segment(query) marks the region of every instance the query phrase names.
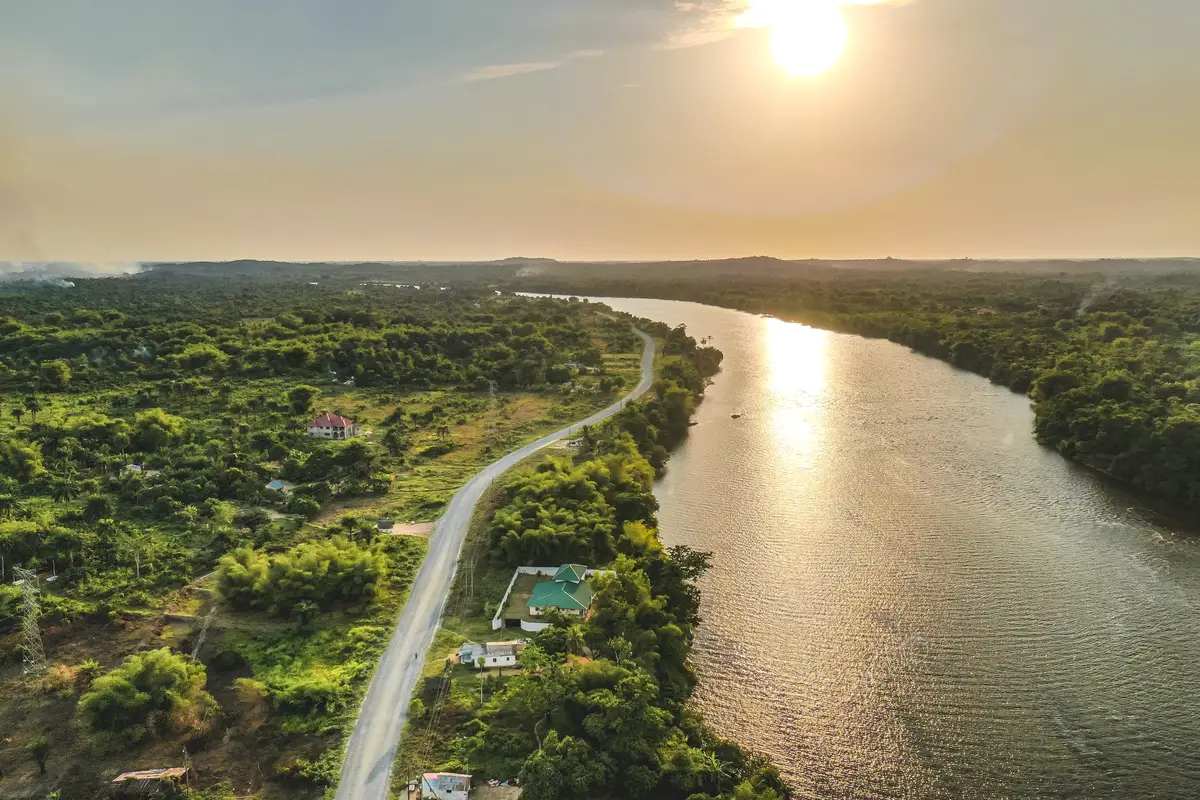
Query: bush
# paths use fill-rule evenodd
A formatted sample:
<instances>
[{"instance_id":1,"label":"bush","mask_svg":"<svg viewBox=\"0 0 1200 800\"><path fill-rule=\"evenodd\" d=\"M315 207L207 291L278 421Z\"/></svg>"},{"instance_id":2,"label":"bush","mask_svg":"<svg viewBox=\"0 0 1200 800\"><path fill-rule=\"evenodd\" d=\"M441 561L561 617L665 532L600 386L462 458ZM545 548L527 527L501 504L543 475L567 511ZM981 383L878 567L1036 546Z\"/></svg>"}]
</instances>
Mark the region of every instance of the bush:
<instances>
[{"instance_id":1,"label":"bush","mask_svg":"<svg viewBox=\"0 0 1200 800\"><path fill-rule=\"evenodd\" d=\"M386 559L378 550L362 547L340 535L328 541L303 543L285 553L274 556L249 548L241 548L221 558L218 569L218 583L221 593L237 609L264 609L282 616L291 615L294 608L307 601L322 611L341 605L355 606L372 602L378 597L380 584L386 579Z\"/></svg>"},{"instance_id":2,"label":"bush","mask_svg":"<svg viewBox=\"0 0 1200 800\"><path fill-rule=\"evenodd\" d=\"M149 729L170 729L178 731L203 727L203 721L218 707L212 697L205 691L206 675L205 667L163 648L129 656L119 667L94 681L91 688L80 700L79 708L90 728L97 733L107 733L132 743L141 740Z\"/></svg>"},{"instance_id":3,"label":"bush","mask_svg":"<svg viewBox=\"0 0 1200 800\"><path fill-rule=\"evenodd\" d=\"M65 664L53 664L42 679L41 687L43 692L50 695L54 695L65 699L73 696L77 685L78 674L76 670Z\"/></svg>"},{"instance_id":4,"label":"bush","mask_svg":"<svg viewBox=\"0 0 1200 800\"><path fill-rule=\"evenodd\" d=\"M286 505L288 512L301 515L309 519L313 519L320 513L320 504L313 498L300 495L293 495Z\"/></svg>"}]
</instances>

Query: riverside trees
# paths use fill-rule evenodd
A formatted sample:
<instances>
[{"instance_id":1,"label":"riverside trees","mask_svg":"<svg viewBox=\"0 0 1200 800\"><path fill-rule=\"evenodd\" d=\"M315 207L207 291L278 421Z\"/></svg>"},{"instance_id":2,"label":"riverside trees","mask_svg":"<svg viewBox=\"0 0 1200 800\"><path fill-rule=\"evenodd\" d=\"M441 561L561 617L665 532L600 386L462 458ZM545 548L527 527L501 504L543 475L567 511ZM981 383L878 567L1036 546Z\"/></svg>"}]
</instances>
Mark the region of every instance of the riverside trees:
<instances>
[{"instance_id":1,"label":"riverside trees","mask_svg":"<svg viewBox=\"0 0 1200 800\"><path fill-rule=\"evenodd\" d=\"M1200 507L1200 279L1193 273L1158 275L1127 273L1088 274L1083 266L1064 263L1059 274L990 273L945 268L878 271L796 266L783 275L738 275L737 279L683 276L666 268L644 278L542 278L533 288L563 293L635 295L704 302L755 313L767 313L824 328L891 340L971 371L1034 399L1036 438L1066 456L1104 472L1146 494L1189 507Z\"/></svg>"},{"instance_id":2,"label":"riverside trees","mask_svg":"<svg viewBox=\"0 0 1200 800\"><path fill-rule=\"evenodd\" d=\"M521 655L522 671L505 679L490 698L468 710L456 707L442 713L460 722L448 732L445 768L470 768L495 776L519 774L524 796L539 800L609 796L674 800L778 800L789 792L772 766L713 735L686 707L697 680L686 662L699 618L699 592L694 583L707 568L710 555L683 547L664 549L658 539L652 461L665 464L667 450L685 435L691 409L703 387L702 373L712 374L719 365L719 352L703 353L682 329L655 332L668 340L680 359L665 366L662 373L681 378L688 387L668 378L657 383L654 393L586 432L583 447L575 458L549 458L537 467L516 473L502 489L508 502L496 512L489 526L492 557L506 564L550 564L573 559L608 571L591 579L596 596L586 620L549 615L553 626L537 633Z\"/></svg>"}]
</instances>

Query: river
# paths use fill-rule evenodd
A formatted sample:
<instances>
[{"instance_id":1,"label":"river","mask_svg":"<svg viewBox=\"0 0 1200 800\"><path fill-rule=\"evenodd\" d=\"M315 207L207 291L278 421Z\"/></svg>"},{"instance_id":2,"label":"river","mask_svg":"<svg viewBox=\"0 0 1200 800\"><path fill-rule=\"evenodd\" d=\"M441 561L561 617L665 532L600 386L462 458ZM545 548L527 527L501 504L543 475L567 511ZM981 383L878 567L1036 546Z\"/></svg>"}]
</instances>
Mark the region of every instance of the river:
<instances>
[{"instance_id":1,"label":"river","mask_svg":"<svg viewBox=\"0 0 1200 800\"><path fill-rule=\"evenodd\" d=\"M697 411L696 424L657 489L663 539L714 552L714 568L703 579L703 618L693 657L701 679L696 705L718 733L773 757L803 798L1200 798L1200 542L1163 524L1134 499L1034 442L1029 400L904 347L703 305L657 300L605 299L615 309L687 327L725 352L724 368Z\"/></svg>"}]
</instances>

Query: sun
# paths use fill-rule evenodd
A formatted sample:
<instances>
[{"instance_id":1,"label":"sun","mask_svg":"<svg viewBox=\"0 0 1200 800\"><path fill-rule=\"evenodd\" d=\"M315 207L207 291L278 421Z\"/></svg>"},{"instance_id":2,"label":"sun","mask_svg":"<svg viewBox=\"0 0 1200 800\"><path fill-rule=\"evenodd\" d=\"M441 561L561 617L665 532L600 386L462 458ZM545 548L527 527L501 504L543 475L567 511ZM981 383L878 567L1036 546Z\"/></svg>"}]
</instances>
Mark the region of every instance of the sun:
<instances>
[{"instance_id":1,"label":"sun","mask_svg":"<svg viewBox=\"0 0 1200 800\"><path fill-rule=\"evenodd\" d=\"M826 71L836 64L847 44L848 32L845 21L838 9L838 0L750 0L749 7L737 20L738 27L770 27L770 48L772 56L782 70L792 77L811 77Z\"/></svg>"}]
</instances>

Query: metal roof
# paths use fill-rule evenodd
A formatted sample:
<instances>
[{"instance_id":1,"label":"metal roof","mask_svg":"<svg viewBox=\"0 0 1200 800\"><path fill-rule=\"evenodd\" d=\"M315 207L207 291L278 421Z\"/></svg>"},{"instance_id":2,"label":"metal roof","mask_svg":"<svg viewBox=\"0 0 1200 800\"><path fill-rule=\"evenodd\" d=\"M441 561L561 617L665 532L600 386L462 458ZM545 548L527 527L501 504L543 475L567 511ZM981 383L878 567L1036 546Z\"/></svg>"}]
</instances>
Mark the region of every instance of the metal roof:
<instances>
[{"instance_id":1,"label":"metal roof","mask_svg":"<svg viewBox=\"0 0 1200 800\"><path fill-rule=\"evenodd\" d=\"M552 607L567 610L585 610L590 607L593 593L589 584L582 580L578 583L563 581L549 581L536 584L533 589L528 605L532 608Z\"/></svg>"}]
</instances>

